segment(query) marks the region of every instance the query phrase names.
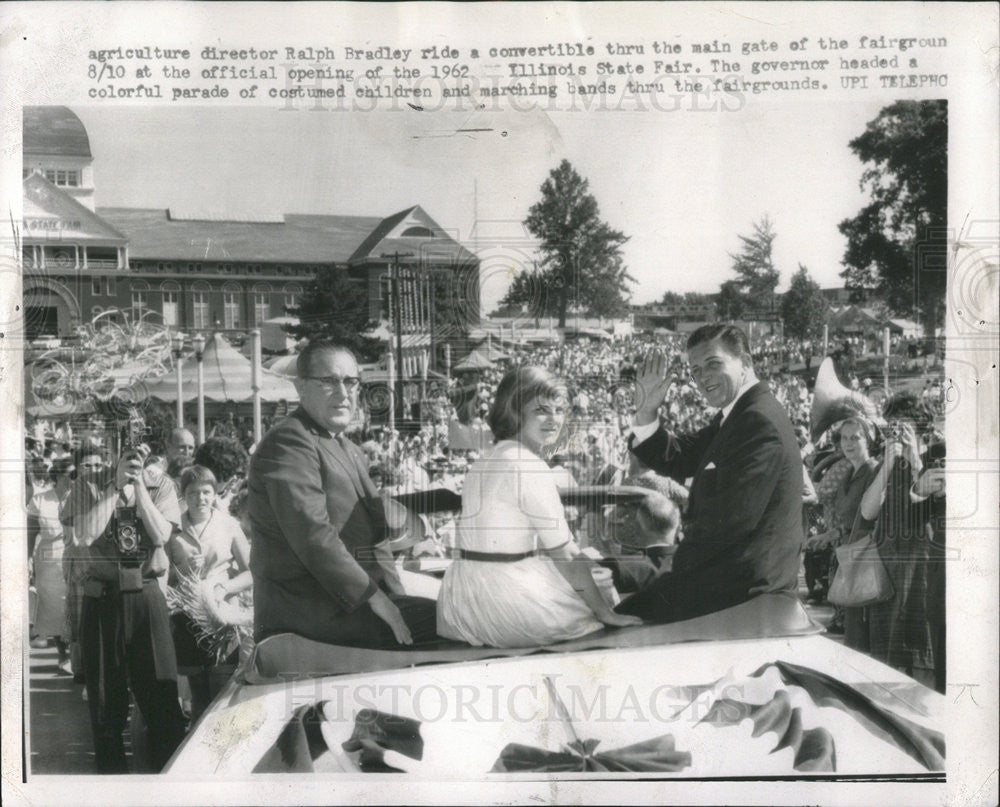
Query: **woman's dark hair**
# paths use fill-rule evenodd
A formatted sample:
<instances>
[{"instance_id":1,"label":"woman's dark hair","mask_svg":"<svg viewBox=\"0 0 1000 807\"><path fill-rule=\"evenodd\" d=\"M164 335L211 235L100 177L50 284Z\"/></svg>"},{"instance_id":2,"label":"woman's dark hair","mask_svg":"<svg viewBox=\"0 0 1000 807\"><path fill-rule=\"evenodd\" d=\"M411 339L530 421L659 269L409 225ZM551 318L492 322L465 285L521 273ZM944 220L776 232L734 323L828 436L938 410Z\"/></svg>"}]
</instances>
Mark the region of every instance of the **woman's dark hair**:
<instances>
[{"instance_id":1,"label":"woman's dark hair","mask_svg":"<svg viewBox=\"0 0 1000 807\"><path fill-rule=\"evenodd\" d=\"M211 484L214 490L218 490L218 485L217 480L212 471L205 467L196 464L190 466L183 471L180 481L180 487L182 495L186 492L187 488L193 484Z\"/></svg>"},{"instance_id":2,"label":"woman's dark hair","mask_svg":"<svg viewBox=\"0 0 1000 807\"><path fill-rule=\"evenodd\" d=\"M246 476L250 456L237 439L226 437L212 437L199 446L195 452L193 459L194 464L204 467L211 471L220 485L224 485L235 476Z\"/></svg>"},{"instance_id":3,"label":"woman's dark hair","mask_svg":"<svg viewBox=\"0 0 1000 807\"><path fill-rule=\"evenodd\" d=\"M567 393L565 385L542 367L527 365L508 372L500 382L487 421L496 441L513 438L518 432L521 424L521 415L525 406L537 399L566 399Z\"/></svg>"}]
</instances>

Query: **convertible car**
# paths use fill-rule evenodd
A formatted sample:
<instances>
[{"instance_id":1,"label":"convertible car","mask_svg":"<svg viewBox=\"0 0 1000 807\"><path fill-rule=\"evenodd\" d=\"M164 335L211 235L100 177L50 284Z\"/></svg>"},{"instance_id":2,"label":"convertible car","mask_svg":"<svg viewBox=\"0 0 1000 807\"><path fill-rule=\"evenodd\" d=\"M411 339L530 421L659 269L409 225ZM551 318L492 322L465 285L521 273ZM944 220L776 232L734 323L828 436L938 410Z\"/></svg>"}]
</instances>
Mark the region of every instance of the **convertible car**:
<instances>
[{"instance_id":1,"label":"convertible car","mask_svg":"<svg viewBox=\"0 0 1000 807\"><path fill-rule=\"evenodd\" d=\"M243 780L261 773L342 774L390 773L428 779L475 780L531 774L548 776L703 779L721 777L902 777L909 781L945 781L944 697L899 672L827 638L793 594L764 594L738 606L684 622L603 630L583 638L546 647L502 650L445 642L403 650L367 650L323 644L287 633L261 640L196 725L164 771L169 777ZM411 593L434 597L438 581L430 575L404 570L402 576ZM446 493L405 503L425 512L456 506ZM595 491L575 491L565 503L592 505ZM611 497L619 503L638 493L618 488Z\"/></svg>"},{"instance_id":2,"label":"convertible car","mask_svg":"<svg viewBox=\"0 0 1000 807\"><path fill-rule=\"evenodd\" d=\"M393 772L437 779L477 779L527 772L597 775L643 773L682 778L855 775L944 781L943 697L894 670L825 637L794 597L763 595L745 604L687 622L604 631L580 640L542 648L507 651L458 645L395 651L375 651L325 645L288 634L264 639L200 720L164 771L169 776L243 779L252 774Z\"/></svg>"}]
</instances>

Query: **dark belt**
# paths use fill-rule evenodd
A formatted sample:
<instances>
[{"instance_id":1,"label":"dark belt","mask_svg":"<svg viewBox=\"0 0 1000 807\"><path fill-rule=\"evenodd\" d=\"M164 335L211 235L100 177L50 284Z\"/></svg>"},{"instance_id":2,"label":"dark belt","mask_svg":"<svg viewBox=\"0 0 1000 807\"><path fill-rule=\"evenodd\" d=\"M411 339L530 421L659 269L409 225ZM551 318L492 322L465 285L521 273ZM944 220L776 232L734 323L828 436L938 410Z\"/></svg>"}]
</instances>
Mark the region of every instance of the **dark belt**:
<instances>
[{"instance_id":1,"label":"dark belt","mask_svg":"<svg viewBox=\"0 0 1000 807\"><path fill-rule=\"evenodd\" d=\"M519 561L536 555L536 551L532 551L521 553L505 553L481 552L459 549L458 554L461 559L477 561L507 563Z\"/></svg>"}]
</instances>

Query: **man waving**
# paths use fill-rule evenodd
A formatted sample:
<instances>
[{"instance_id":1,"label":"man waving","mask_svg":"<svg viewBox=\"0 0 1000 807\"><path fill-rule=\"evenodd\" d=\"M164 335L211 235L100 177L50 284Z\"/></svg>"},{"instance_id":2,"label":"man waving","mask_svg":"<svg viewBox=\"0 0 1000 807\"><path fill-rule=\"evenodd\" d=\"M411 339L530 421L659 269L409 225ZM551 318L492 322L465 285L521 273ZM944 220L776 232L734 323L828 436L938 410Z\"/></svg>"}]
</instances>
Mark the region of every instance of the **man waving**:
<instances>
[{"instance_id":1,"label":"man waving","mask_svg":"<svg viewBox=\"0 0 1000 807\"><path fill-rule=\"evenodd\" d=\"M684 533L675 555L672 572L656 577L649 585L621 603L616 610L657 622L671 622L695 617L737 605L761 593L795 589L802 532L801 504L802 464L794 432L788 417L765 383L758 381L753 368L746 334L734 325L710 324L695 330L686 343L691 375L709 405L719 410L710 425L693 433L675 434L660 424L657 413L673 381L663 352L654 349L645 358L637 376L635 424L630 442L631 452L645 465L680 482L692 479Z\"/></svg>"}]
</instances>

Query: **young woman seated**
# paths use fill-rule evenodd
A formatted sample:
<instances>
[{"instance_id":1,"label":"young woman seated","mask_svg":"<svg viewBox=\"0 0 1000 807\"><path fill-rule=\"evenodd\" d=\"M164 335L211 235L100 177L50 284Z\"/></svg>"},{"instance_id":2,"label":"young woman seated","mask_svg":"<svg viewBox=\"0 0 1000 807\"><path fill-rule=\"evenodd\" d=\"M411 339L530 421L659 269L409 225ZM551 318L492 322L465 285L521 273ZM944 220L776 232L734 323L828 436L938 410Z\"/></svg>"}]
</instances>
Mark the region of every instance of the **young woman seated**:
<instances>
[{"instance_id":1,"label":"young woman seated","mask_svg":"<svg viewBox=\"0 0 1000 807\"><path fill-rule=\"evenodd\" d=\"M457 529L458 556L445 575L438 601L438 634L478 646L511 647L540 646L584 636L605 626L639 625L641 620L614 613L594 582L591 559L581 554L565 519L554 473L542 457L556 440L566 416L566 388L542 368L529 366L510 371L501 381L488 420L497 443L488 454L470 466L463 488L463 506Z\"/></svg>"}]
</instances>

